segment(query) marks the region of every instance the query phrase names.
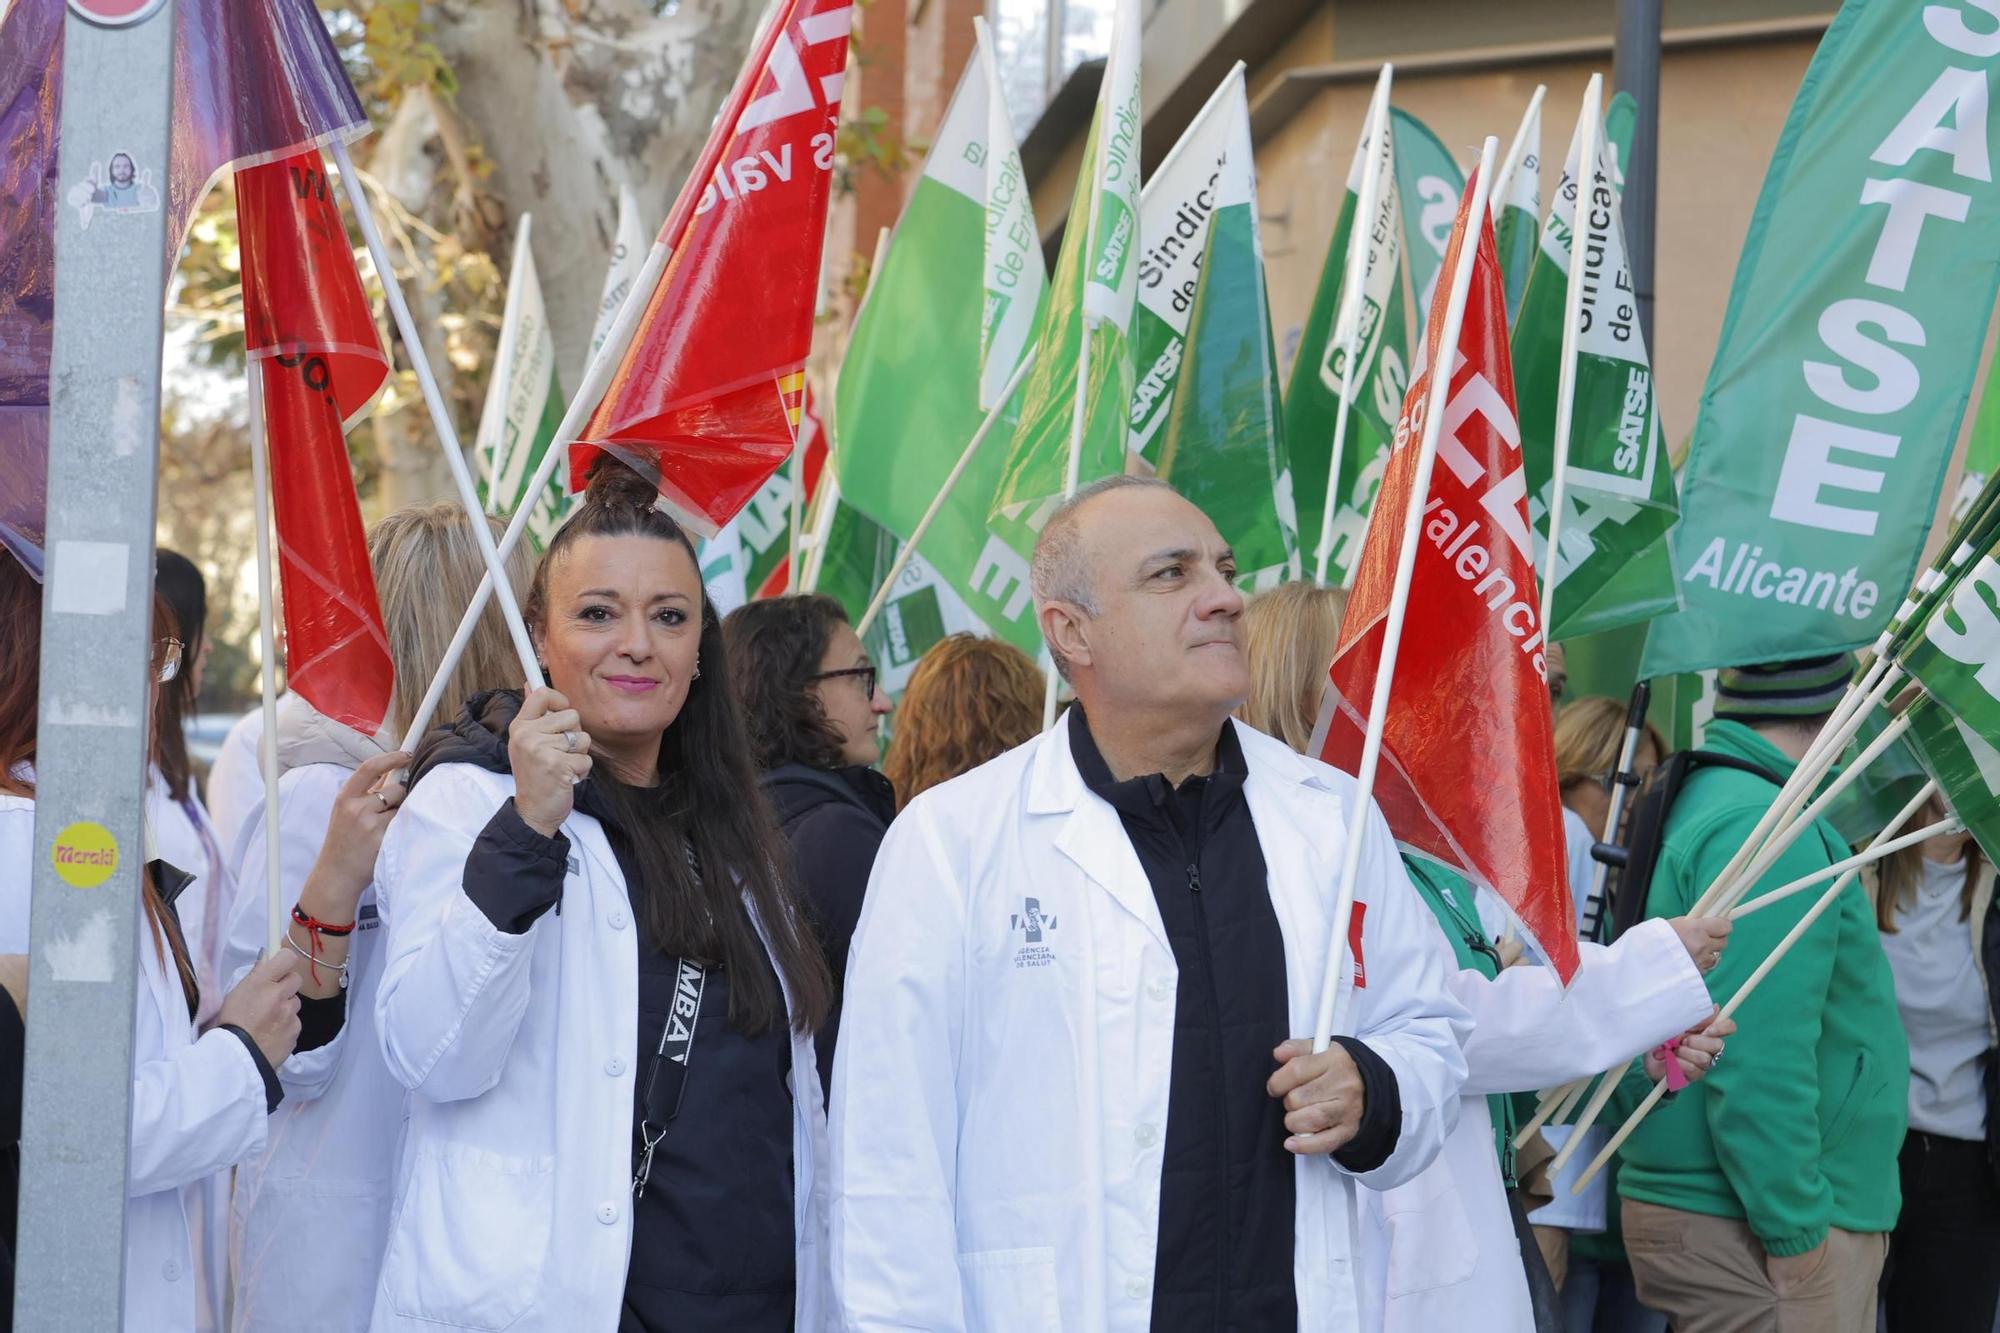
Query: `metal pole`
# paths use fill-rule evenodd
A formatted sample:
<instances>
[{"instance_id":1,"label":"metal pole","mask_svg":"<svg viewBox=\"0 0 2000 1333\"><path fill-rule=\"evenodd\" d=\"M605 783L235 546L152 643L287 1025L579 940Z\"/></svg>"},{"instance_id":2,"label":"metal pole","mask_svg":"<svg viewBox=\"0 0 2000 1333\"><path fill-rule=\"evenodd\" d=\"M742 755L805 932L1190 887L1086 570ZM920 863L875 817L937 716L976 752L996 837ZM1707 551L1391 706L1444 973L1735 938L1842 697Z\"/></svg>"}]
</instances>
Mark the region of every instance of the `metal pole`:
<instances>
[{"instance_id":1,"label":"metal pole","mask_svg":"<svg viewBox=\"0 0 2000 1333\"><path fill-rule=\"evenodd\" d=\"M1617 89L1630 94L1638 105L1629 158L1624 165L1623 217L1628 260L1632 275L1640 326L1647 347L1657 350L1653 324L1662 12L1662 0L1619 0L1613 76Z\"/></svg>"},{"instance_id":2,"label":"metal pole","mask_svg":"<svg viewBox=\"0 0 2000 1333\"><path fill-rule=\"evenodd\" d=\"M99 26L74 1L65 21L56 232L47 526L32 885L30 991L25 1054L15 1319L22 1330L102 1330L122 1327L124 1237L141 870L147 860L142 815L150 720L156 462L161 364L173 23L171 0L120 26Z\"/></svg>"}]
</instances>

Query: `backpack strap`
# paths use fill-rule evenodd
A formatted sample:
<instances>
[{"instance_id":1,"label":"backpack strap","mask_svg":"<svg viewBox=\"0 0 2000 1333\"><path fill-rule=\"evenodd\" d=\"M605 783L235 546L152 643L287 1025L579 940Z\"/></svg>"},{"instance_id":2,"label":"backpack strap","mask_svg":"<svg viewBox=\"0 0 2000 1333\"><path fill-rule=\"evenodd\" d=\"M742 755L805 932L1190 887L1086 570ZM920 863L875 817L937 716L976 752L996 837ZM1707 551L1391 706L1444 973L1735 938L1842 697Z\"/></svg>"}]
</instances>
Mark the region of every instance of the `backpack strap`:
<instances>
[{"instance_id":1,"label":"backpack strap","mask_svg":"<svg viewBox=\"0 0 2000 1333\"><path fill-rule=\"evenodd\" d=\"M1619 937L1645 919L1652 878L1662 851L1665 825L1686 781L1700 768L1724 768L1748 773L1782 790L1784 779L1755 763L1719 753L1696 749L1677 753L1658 766L1642 786L1633 814L1626 850L1626 861L1610 889L1614 934Z\"/></svg>"}]
</instances>

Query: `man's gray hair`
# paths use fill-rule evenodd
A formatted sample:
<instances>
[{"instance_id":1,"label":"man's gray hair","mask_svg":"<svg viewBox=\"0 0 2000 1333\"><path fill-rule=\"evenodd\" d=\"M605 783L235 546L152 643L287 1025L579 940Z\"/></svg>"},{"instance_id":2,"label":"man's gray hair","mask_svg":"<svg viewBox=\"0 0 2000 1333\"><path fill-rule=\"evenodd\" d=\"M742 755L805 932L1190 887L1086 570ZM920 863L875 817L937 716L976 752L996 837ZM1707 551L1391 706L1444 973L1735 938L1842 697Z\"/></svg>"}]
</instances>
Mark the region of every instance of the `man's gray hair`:
<instances>
[{"instance_id":1,"label":"man's gray hair","mask_svg":"<svg viewBox=\"0 0 2000 1333\"><path fill-rule=\"evenodd\" d=\"M1041 530L1031 558L1030 584L1037 613L1049 602L1067 602L1093 618L1100 612L1095 583L1096 571L1091 565L1077 518L1078 511L1091 500L1107 492L1136 487L1154 487L1178 494L1170 484L1155 477L1116 473L1085 486L1055 509ZM1051 659L1064 680L1070 679L1068 663L1051 643Z\"/></svg>"}]
</instances>

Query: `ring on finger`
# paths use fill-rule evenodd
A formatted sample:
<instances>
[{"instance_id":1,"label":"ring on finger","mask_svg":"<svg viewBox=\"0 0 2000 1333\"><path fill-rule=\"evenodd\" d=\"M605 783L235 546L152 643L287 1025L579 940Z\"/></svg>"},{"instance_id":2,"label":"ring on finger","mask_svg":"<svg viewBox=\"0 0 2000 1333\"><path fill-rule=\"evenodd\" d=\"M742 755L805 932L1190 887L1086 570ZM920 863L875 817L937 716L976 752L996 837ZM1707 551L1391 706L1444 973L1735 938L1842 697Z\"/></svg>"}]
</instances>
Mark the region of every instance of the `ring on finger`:
<instances>
[{"instance_id":1,"label":"ring on finger","mask_svg":"<svg viewBox=\"0 0 2000 1333\"><path fill-rule=\"evenodd\" d=\"M389 804L386 791L378 789L372 793L378 801L381 809L385 811L389 808Z\"/></svg>"},{"instance_id":2,"label":"ring on finger","mask_svg":"<svg viewBox=\"0 0 2000 1333\"><path fill-rule=\"evenodd\" d=\"M578 747L578 737L575 731L566 730L563 734L565 753L575 754Z\"/></svg>"}]
</instances>

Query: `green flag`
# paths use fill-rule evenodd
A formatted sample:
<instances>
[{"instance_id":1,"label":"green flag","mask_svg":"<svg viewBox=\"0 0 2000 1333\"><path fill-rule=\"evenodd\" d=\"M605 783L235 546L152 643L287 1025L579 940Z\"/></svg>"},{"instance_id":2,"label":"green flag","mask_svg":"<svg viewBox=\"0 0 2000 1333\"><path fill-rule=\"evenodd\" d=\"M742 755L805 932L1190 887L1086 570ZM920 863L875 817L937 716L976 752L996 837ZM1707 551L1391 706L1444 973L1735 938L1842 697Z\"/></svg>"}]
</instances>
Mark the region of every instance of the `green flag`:
<instances>
[{"instance_id":1,"label":"green flag","mask_svg":"<svg viewBox=\"0 0 2000 1333\"><path fill-rule=\"evenodd\" d=\"M1300 575L1297 530L1284 437L1258 223L1249 111L1240 65L1225 83L1226 95L1210 109L1225 128L1224 151L1208 187L1215 202L1199 264L1200 278L1186 333L1186 346L1161 447L1153 460L1156 470L1203 510L1234 549L1240 571L1254 589Z\"/></svg>"},{"instance_id":2,"label":"green flag","mask_svg":"<svg viewBox=\"0 0 2000 1333\"><path fill-rule=\"evenodd\" d=\"M1956 521L1962 520L1989 481L2000 468L2000 377L2000 353L1996 353L1995 364L1990 367L1968 441L1960 484L1953 498L1952 518Z\"/></svg>"},{"instance_id":3,"label":"green flag","mask_svg":"<svg viewBox=\"0 0 2000 1333\"><path fill-rule=\"evenodd\" d=\"M1407 324L1404 305L1401 206L1394 171L1394 135L1387 109L1388 86L1380 83L1348 173L1347 186L1320 279L1287 382L1284 411L1299 528L1309 571L1330 583L1345 584L1358 560L1407 385ZM1361 245L1352 246L1365 168L1370 152L1377 154L1379 187L1370 225L1360 228ZM1328 484L1339 405L1352 384L1354 391L1330 518L1327 514ZM1352 318L1357 334L1356 366L1351 376L1345 363L1343 318ZM1351 248L1360 274L1359 291L1351 299L1344 294ZM1384 126L1380 144L1371 144L1369 127L1379 122Z\"/></svg>"},{"instance_id":4,"label":"green flag","mask_svg":"<svg viewBox=\"0 0 2000 1333\"><path fill-rule=\"evenodd\" d=\"M1936 781L1950 805L1989 858L2000 857L2000 752L1992 741L1928 697L1921 698L1907 710L1911 725L1907 735L1925 772Z\"/></svg>"},{"instance_id":5,"label":"green flag","mask_svg":"<svg viewBox=\"0 0 2000 1333\"><path fill-rule=\"evenodd\" d=\"M1755 209L1682 479L1683 517L1674 555L1686 610L1654 621L1643 664L1647 674L1789 658L1867 645L1891 616L1914 571L1965 405L2000 275L2000 192L1992 182L1990 68L2000 53L1987 28L1972 30L1955 8L1849 0L1837 15L1806 73Z\"/></svg>"},{"instance_id":6,"label":"green flag","mask_svg":"<svg viewBox=\"0 0 2000 1333\"><path fill-rule=\"evenodd\" d=\"M912 534L968 442L973 438L1027 346L1047 285L1026 186L982 24L974 51L858 313L837 382L831 419L832 462L843 504L900 538ZM927 563L992 632L1033 654L1041 648L1027 585L1033 533L1017 521L987 518L1006 460L1007 417L992 429L919 544ZM842 519L829 530L822 587L836 587L835 569L861 570L868 561L846 549L856 541L872 553L874 538L856 522ZM850 613L859 616L875 590L855 593Z\"/></svg>"},{"instance_id":7,"label":"green flag","mask_svg":"<svg viewBox=\"0 0 2000 1333\"><path fill-rule=\"evenodd\" d=\"M1505 285L1509 321L1517 318L1537 255L1537 238L1542 230L1540 190L1541 150L1541 103L1543 89L1539 88L1529 104L1507 157L1512 170L1502 172L1492 193L1497 247Z\"/></svg>"},{"instance_id":8,"label":"green flag","mask_svg":"<svg viewBox=\"0 0 2000 1333\"><path fill-rule=\"evenodd\" d=\"M1036 360L1025 385L1020 418L991 512L1039 527L1043 514L1072 487L1123 471L1135 374L1131 337L1139 267L1135 253L1141 248L1139 11L1137 0L1117 0L1109 55L1036 348Z\"/></svg>"},{"instance_id":9,"label":"green flag","mask_svg":"<svg viewBox=\"0 0 2000 1333\"><path fill-rule=\"evenodd\" d=\"M1554 573L1551 640L1597 633L1677 609L1677 598L1667 539L1678 515L1673 476L1662 435L1651 366L1637 314L1621 219L1613 198L1608 158L1600 139L1591 188L1584 193L1584 267L1564 512ZM1537 568L1546 571L1562 346L1577 205L1582 126L1579 121L1514 329L1512 347L1523 459L1537 536Z\"/></svg>"},{"instance_id":10,"label":"green flag","mask_svg":"<svg viewBox=\"0 0 2000 1333\"><path fill-rule=\"evenodd\" d=\"M523 213L516 233L512 267L493 373L487 387L475 443L481 478L481 497L490 513L509 516L525 501L523 491L542 462L560 424L566 401L557 376L555 348L530 244L531 217ZM544 549L569 507L560 472L540 495L532 498L534 508L525 533L536 550Z\"/></svg>"},{"instance_id":11,"label":"green flag","mask_svg":"<svg viewBox=\"0 0 2000 1333\"><path fill-rule=\"evenodd\" d=\"M1428 311L1448 239L1464 189L1464 175L1445 146L1423 122L1399 108L1392 108L1396 184L1403 207L1404 247L1417 311Z\"/></svg>"},{"instance_id":12,"label":"green flag","mask_svg":"<svg viewBox=\"0 0 2000 1333\"><path fill-rule=\"evenodd\" d=\"M1636 129L1637 107L1636 101L1628 92L1620 91L1611 98L1604 113L1605 140L1610 158L1614 193L1622 199L1633 137Z\"/></svg>"}]
</instances>

